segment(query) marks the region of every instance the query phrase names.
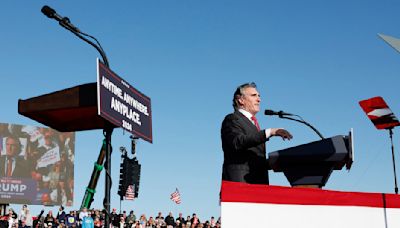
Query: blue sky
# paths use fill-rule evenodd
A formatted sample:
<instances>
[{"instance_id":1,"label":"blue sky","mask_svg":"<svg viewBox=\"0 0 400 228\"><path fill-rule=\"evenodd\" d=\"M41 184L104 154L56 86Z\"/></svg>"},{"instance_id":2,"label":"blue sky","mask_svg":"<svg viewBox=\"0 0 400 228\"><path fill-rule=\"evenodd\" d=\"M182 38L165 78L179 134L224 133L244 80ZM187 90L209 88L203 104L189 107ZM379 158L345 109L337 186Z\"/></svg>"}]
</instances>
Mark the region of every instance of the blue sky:
<instances>
[{"instance_id":1,"label":"blue sky","mask_svg":"<svg viewBox=\"0 0 400 228\"><path fill-rule=\"evenodd\" d=\"M204 220L221 213L218 201L223 157L220 140L220 125L225 115L232 111L231 99L237 85L254 80L257 84L262 98L262 109L282 110L299 115L312 124L326 137L347 134L351 127L355 133L355 161L350 171L341 170L333 173L325 189L370 192L394 192L393 173L388 132L376 130L358 105L358 101L379 95L383 97L396 115L400 118L400 95L398 91L400 66L400 55L377 36L377 32L400 38L398 9L400 5L395 1L252 1L220 0L187 1L181 0L152 1L37 1L1 1L0 6L0 49L2 89L0 122L43 126L17 113L17 101L77 85L96 81L96 50L42 14L40 10L43 5L51 5L61 16L68 16L77 27L99 39L108 56L112 70L152 99L153 123L153 145L141 140L137 148L142 170L139 198L134 201L123 201L122 208L126 210L134 209L137 214L155 215L158 211L189 214L195 212ZM77 133L76 141L75 188L74 209L79 207L102 142L102 131L86 131ZM285 127L295 138L288 143L276 138L269 141L266 148L269 152L318 140L318 136L305 126L274 117L268 117L258 114L261 127ZM118 184L120 155L118 148L122 146L130 147L129 135L118 128L113 135L112 173L114 181L112 191L112 207L119 208ZM101 208L104 192L104 174L102 174L92 207ZM270 172L270 184L289 186L283 174ZM168 197L177 187L182 195L182 205L175 205ZM400 158L399 131L395 128L394 135L397 162Z\"/></svg>"}]
</instances>

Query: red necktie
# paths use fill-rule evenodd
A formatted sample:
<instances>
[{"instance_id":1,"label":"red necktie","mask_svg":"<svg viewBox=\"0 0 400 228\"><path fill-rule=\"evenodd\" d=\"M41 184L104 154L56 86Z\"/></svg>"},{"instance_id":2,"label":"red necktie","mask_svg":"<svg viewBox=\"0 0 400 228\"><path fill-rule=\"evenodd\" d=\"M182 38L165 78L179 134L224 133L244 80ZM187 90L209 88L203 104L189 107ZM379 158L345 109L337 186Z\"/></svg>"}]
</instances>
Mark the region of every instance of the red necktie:
<instances>
[{"instance_id":1,"label":"red necktie","mask_svg":"<svg viewBox=\"0 0 400 228\"><path fill-rule=\"evenodd\" d=\"M260 130L260 127L257 120L255 116L252 116L251 119L254 123L258 130Z\"/></svg>"},{"instance_id":2,"label":"red necktie","mask_svg":"<svg viewBox=\"0 0 400 228\"><path fill-rule=\"evenodd\" d=\"M7 162L7 171L6 176L10 177L12 174L12 159L8 159Z\"/></svg>"}]
</instances>

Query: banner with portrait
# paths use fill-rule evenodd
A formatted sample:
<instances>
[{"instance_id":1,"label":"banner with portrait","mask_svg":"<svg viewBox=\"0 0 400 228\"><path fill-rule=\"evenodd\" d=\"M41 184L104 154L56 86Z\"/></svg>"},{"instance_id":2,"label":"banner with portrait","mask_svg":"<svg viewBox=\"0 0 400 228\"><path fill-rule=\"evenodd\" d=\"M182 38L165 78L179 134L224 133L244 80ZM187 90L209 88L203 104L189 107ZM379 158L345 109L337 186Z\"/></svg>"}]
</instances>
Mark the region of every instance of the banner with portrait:
<instances>
[{"instance_id":1,"label":"banner with portrait","mask_svg":"<svg viewBox=\"0 0 400 228\"><path fill-rule=\"evenodd\" d=\"M56 205L73 206L74 169L75 137L75 132L59 132L53 129L49 128L4 123L0 123L0 204L19 204Z\"/></svg>"}]
</instances>

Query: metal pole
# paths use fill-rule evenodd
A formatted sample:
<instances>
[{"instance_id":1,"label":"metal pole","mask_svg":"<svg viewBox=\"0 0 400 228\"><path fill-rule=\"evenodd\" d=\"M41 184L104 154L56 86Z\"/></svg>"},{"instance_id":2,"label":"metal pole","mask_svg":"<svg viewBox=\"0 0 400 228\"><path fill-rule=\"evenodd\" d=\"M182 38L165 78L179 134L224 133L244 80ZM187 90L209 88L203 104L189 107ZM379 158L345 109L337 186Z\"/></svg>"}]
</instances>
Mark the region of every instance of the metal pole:
<instances>
[{"instance_id":1,"label":"metal pole","mask_svg":"<svg viewBox=\"0 0 400 228\"><path fill-rule=\"evenodd\" d=\"M391 143L392 158L394 174L395 188L395 193L398 194L397 177L396 173L395 158L394 150L393 137L393 133L392 129L394 128L390 128L389 131Z\"/></svg>"},{"instance_id":2,"label":"metal pole","mask_svg":"<svg viewBox=\"0 0 400 228\"><path fill-rule=\"evenodd\" d=\"M120 205L119 212L121 215L122 202L121 197L120 199Z\"/></svg>"},{"instance_id":3,"label":"metal pole","mask_svg":"<svg viewBox=\"0 0 400 228\"><path fill-rule=\"evenodd\" d=\"M109 126L105 128L104 132L106 143L106 154L105 169L106 173L105 178L105 195L103 203L104 207L106 211L105 221L105 225L104 227L108 228L110 224L110 198L111 184L112 186L111 179L111 154L112 150L111 141L111 137L113 129L113 128Z\"/></svg>"}]
</instances>

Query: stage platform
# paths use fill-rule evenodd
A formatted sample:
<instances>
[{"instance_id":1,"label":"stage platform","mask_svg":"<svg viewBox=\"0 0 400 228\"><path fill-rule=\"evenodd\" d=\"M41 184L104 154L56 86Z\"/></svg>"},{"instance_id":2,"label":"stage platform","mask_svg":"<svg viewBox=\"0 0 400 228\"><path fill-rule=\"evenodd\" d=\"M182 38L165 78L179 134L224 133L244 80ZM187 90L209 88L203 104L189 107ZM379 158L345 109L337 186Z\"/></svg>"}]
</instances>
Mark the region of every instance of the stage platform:
<instances>
[{"instance_id":1,"label":"stage platform","mask_svg":"<svg viewBox=\"0 0 400 228\"><path fill-rule=\"evenodd\" d=\"M400 196L395 194L377 193L348 192L325 190L314 188L286 187L276 186L256 185L223 181L221 188L221 218L223 227L256 227L303 228L394 228L400 227Z\"/></svg>"}]
</instances>

